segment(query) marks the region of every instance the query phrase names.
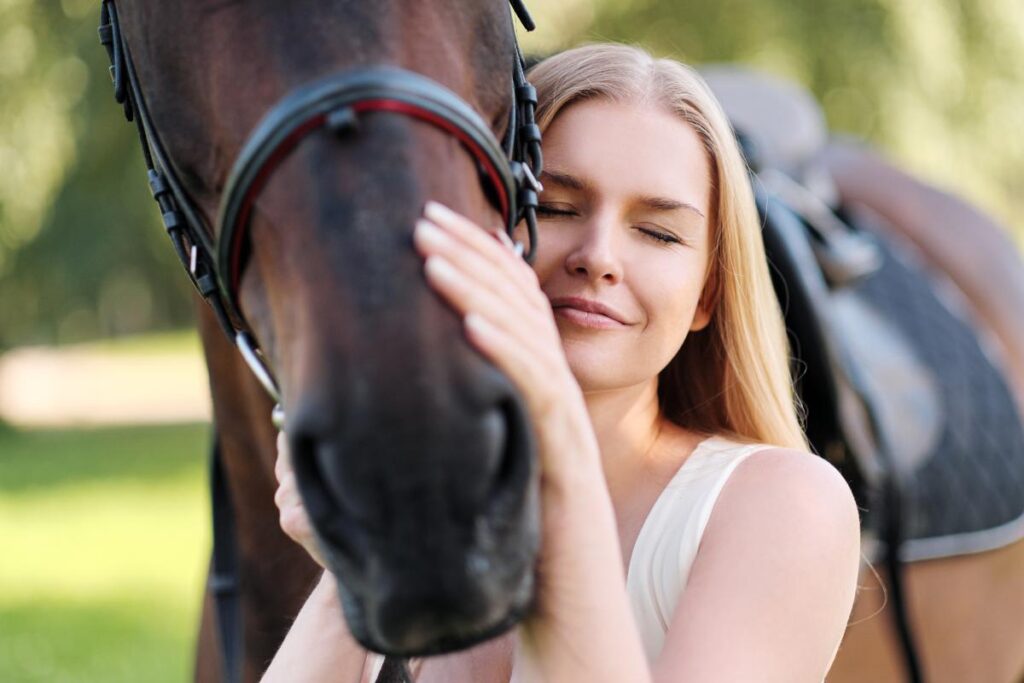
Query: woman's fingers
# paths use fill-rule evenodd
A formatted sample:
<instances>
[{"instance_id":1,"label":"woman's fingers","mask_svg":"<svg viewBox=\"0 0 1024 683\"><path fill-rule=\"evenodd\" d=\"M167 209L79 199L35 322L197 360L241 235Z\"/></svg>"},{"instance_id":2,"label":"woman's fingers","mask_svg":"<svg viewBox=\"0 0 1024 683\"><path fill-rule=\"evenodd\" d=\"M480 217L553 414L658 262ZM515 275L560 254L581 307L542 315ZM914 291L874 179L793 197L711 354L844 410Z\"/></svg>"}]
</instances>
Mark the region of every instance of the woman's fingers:
<instances>
[{"instance_id":1,"label":"woman's fingers","mask_svg":"<svg viewBox=\"0 0 1024 683\"><path fill-rule=\"evenodd\" d=\"M450 264L474 284L477 291L489 290L501 301L503 308L507 309L518 319L534 313L534 307L513 280L506 273L502 272L472 249L430 222L423 220L417 224L414 240L418 251L427 259L428 264L432 262Z\"/></svg>"},{"instance_id":2,"label":"woman's fingers","mask_svg":"<svg viewBox=\"0 0 1024 683\"><path fill-rule=\"evenodd\" d=\"M416 248L427 260L427 275L432 284L460 314L481 313L493 323L520 337L527 344L557 345L559 352L561 345L549 302L541 290L532 269L506 246L511 241L502 233L504 244L467 219L431 203L431 215L444 216L445 228L425 219L418 222L414 237ZM520 277L516 272L520 268L529 272L529 277Z\"/></svg>"},{"instance_id":3,"label":"woman's fingers","mask_svg":"<svg viewBox=\"0 0 1024 683\"><path fill-rule=\"evenodd\" d=\"M499 261L517 258L493 238L482 234L482 238L491 242L503 253L501 259L489 258L451 232L425 219L418 222L414 236L414 242L421 255L427 258L441 256L466 275L478 290L491 290L515 318L521 320L525 317L542 313L549 316L550 306L535 282L517 282L514 276L509 274L510 266Z\"/></svg>"},{"instance_id":4,"label":"woman's fingers","mask_svg":"<svg viewBox=\"0 0 1024 683\"><path fill-rule=\"evenodd\" d=\"M305 549L318 564L325 565L317 545L317 541L298 489L296 478L291 465L287 441L284 432L279 432L277 439L278 455L275 464L275 476L279 484L274 495L274 501L279 510L279 525L286 534Z\"/></svg>"},{"instance_id":5,"label":"woman's fingers","mask_svg":"<svg viewBox=\"0 0 1024 683\"><path fill-rule=\"evenodd\" d=\"M560 376L540 355L535 354L518 340L479 314L471 313L464 318L467 333L473 345L513 382L527 403L529 414L534 421L549 413L554 402L558 400L560 385L556 378Z\"/></svg>"},{"instance_id":6,"label":"woman's fingers","mask_svg":"<svg viewBox=\"0 0 1024 683\"><path fill-rule=\"evenodd\" d=\"M468 319L474 316L485 326L493 326L500 335L490 335L491 345L482 351L526 392L533 391L544 395L546 386L559 383L569 373L556 324L547 298L541 290L534 271L510 248L508 238L487 233L472 221L434 202L429 202L425 211L427 218L418 222L414 236L415 247L426 258L425 273L429 283L459 314ZM530 374L542 374L540 383L533 382ZM483 342L486 335L478 334L472 341Z\"/></svg>"},{"instance_id":7,"label":"woman's fingers","mask_svg":"<svg viewBox=\"0 0 1024 683\"><path fill-rule=\"evenodd\" d=\"M285 475L291 472L290 454L288 448L287 439L284 431L280 431L277 436L276 443L278 454L275 463L275 476L279 484Z\"/></svg>"},{"instance_id":8,"label":"woman's fingers","mask_svg":"<svg viewBox=\"0 0 1024 683\"><path fill-rule=\"evenodd\" d=\"M427 202L424 213L427 219L443 229L445 233L469 249L467 251L475 255L490 267L508 276L529 302L542 307L547 304L547 299L540 290L535 272L513 249L511 242L503 231L488 232L469 219L436 202Z\"/></svg>"},{"instance_id":9,"label":"woman's fingers","mask_svg":"<svg viewBox=\"0 0 1024 683\"><path fill-rule=\"evenodd\" d=\"M441 256L431 256L426 262L425 273L432 287L440 294L463 316L468 338L475 347L511 380L525 400L531 417L535 420L545 415L554 401L561 383L558 379L568 374L568 370L559 373L559 360L565 362L557 332L549 334L532 331L541 324L528 325L528 315L518 320L513 312L507 309L501 314L501 303L492 292L474 285L464 274Z\"/></svg>"},{"instance_id":10,"label":"woman's fingers","mask_svg":"<svg viewBox=\"0 0 1024 683\"><path fill-rule=\"evenodd\" d=\"M486 320L488 324L499 329L514 343L515 347L535 359L535 364L542 364L547 367L564 359L560 339L549 313L533 311L521 305L510 305L490 288L482 287L447 259L440 256L430 256L425 265L425 274L432 287L463 317L475 315Z\"/></svg>"}]
</instances>

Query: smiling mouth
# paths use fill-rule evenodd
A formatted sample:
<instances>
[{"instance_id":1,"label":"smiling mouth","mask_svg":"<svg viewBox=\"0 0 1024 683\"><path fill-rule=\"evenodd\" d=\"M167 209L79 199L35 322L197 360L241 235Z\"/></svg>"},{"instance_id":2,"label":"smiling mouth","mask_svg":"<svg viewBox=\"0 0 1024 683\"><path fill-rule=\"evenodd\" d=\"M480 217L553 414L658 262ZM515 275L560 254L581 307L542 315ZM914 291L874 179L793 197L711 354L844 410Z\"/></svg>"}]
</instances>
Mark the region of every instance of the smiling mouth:
<instances>
[{"instance_id":1,"label":"smiling mouth","mask_svg":"<svg viewBox=\"0 0 1024 683\"><path fill-rule=\"evenodd\" d=\"M569 306L560 306L553 309L555 316L572 323L577 326L590 329L616 329L625 327L625 325L607 316L600 313L583 310Z\"/></svg>"}]
</instances>

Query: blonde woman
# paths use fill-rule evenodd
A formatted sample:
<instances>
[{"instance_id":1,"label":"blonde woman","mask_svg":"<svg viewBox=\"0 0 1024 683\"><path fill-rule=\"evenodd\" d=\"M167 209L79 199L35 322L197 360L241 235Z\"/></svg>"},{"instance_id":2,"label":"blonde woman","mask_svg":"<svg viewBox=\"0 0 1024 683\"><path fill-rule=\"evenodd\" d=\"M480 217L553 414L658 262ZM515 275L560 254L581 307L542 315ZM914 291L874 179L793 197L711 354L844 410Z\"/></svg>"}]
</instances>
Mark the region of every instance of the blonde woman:
<instances>
[{"instance_id":1,"label":"blonde woman","mask_svg":"<svg viewBox=\"0 0 1024 683\"><path fill-rule=\"evenodd\" d=\"M653 58L639 48L594 44L564 52L537 65L529 75L540 95L537 118L546 138L539 248L533 270L516 257L509 243L438 204L429 204L414 234L429 284L464 318L468 339L515 382L527 404L539 445L543 523L536 612L513 633L467 652L414 663L415 680L491 682L822 681L838 648L853 603L859 556L859 521L851 491L835 469L808 451L794 405L782 316L772 288L745 166L723 112L697 74L675 61ZM315 588L264 680L370 681L381 660L362 651L346 632L331 576ZM284 529L316 557L315 542L299 500L282 438L277 499Z\"/></svg>"}]
</instances>

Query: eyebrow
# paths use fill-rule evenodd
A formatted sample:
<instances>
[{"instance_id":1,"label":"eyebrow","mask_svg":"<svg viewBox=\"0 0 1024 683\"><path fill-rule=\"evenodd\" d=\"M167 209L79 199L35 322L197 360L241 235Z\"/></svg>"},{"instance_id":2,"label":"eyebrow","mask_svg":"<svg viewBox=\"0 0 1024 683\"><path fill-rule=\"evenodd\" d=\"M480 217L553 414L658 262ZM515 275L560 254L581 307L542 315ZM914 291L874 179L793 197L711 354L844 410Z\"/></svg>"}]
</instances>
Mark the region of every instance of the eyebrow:
<instances>
[{"instance_id":1,"label":"eyebrow","mask_svg":"<svg viewBox=\"0 0 1024 683\"><path fill-rule=\"evenodd\" d=\"M704 213L692 204L678 200L662 197L646 195L642 195L632 198L636 203L650 210L662 212L669 212L684 209L695 213L704 218ZM580 192L593 192L593 186L585 180L564 172L552 170L543 170L540 181L545 184L549 183L563 188Z\"/></svg>"}]
</instances>

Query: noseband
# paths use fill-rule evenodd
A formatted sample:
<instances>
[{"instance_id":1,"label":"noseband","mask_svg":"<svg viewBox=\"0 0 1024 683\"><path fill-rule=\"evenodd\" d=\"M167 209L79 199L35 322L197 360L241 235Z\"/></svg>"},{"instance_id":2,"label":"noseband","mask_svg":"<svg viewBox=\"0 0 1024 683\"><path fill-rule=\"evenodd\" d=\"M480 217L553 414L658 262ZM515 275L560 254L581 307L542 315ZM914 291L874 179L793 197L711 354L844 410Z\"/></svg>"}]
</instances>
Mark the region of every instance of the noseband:
<instances>
[{"instance_id":1,"label":"noseband","mask_svg":"<svg viewBox=\"0 0 1024 683\"><path fill-rule=\"evenodd\" d=\"M99 34L110 59L116 101L123 105L126 118L136 124L148 173L149 184L172 245L196 289L211 306L221 326L276 404L274 419L279 427L283 417L279 387L238 303L238 291L250 249L248 230L253 205L280 164L310 135L324 128L336 133L355 133L360 117L375 112L397 113L424 122L457 139L476 162L487 197L502 215L510 236L520 221L526 220L530 250L523 256L531 262L536 248L536 211L542 162L540 131L534 120L537 93L526 79L522 54L516 41L512 72L512 99L504 138L500 143L473 108L448 89L421 74L393 67L375 67L339 72L291 91L270 109L248 139L235 162L223 194L215 230L211 228L184 189L157 132L143 96L131 56L122 35L114 0L103 0ZM535 28L522 0L511 0L511 7L527 30Z\"/></svg>"}]
</instances>

